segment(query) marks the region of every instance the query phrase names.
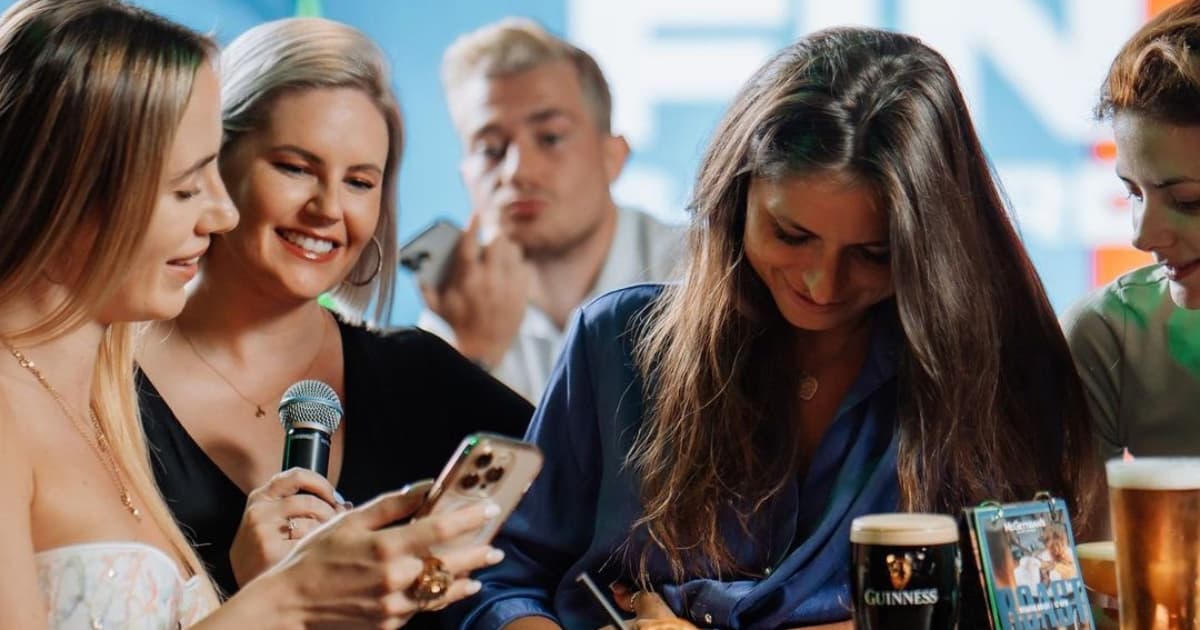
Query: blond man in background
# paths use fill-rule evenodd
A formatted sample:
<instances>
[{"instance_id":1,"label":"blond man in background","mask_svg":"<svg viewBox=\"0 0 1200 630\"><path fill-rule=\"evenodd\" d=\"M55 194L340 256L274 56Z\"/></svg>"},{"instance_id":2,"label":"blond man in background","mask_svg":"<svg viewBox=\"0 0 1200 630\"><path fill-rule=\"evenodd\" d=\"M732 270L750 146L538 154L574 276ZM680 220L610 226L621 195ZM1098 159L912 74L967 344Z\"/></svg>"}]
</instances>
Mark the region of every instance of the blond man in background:
<instances>
[{"instance_id":1,"label":"blond man in background","mask_svg":"<svg viewBox=\"0 0 1200 630\"><path fill-rule=\"evenodd\" d=\"M427 307L418 325L440 335L528 399L537 401L551 372L573 311L595 296L630 283L667 279L681 250L682 228L664 224L642 211L617 206L609 192L630 154L627 141L611 132L611 95L599 66L589 54L550 34L530 20L509 18L463 35L443 55L443 82L452 119L464 149L460 171L472 202L472 215L457 248L453 269L442 287L422 286Z\"/></svg>"}]
</instances>

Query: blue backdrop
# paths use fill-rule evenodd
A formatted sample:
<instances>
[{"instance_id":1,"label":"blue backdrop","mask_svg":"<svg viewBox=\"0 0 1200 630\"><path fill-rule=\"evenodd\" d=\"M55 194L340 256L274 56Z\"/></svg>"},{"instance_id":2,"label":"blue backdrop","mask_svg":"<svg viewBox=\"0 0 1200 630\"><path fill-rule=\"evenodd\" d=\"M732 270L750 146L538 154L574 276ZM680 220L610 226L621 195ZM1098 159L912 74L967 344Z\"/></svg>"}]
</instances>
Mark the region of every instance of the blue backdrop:
<instances>
[{"instance_id":1,"label":"blue backdrop","mask_svg":"<svg viewBox=\"0 0 1200 630\"><path fill-rule=\"evenodd\" d=\"M682 221L692 174L705 140L737 86L773 51L802 34L831 24L858 23L905 30L923 37L947 56L960 78L987 148L1013 202L1016 221L1059 310L1112 273L1111 265L1128 265L1122 246L1129 238L1128 206L1113 171L1108 130L1091 122L1090 112L1101 77L1122 41L1143 21L1155 3L1149 0L738 0L524 0L515 3L492 0L142 0L138 3L226 42L254 24L310 10L356 26L378 41L390 59L408 133L399 186L400 234L405 237L439 215L464 220L469 208L457 172L459 149L437 78L442 50L461 33L508 15L527 15L592 52L605 69L615 91L614 127L629 137L635 152L616 189L619 201L638 204L666 218ZM397 298L395 323L413 322L419 307L417 292L406 279Z\"/></svg>"}]
</instances>

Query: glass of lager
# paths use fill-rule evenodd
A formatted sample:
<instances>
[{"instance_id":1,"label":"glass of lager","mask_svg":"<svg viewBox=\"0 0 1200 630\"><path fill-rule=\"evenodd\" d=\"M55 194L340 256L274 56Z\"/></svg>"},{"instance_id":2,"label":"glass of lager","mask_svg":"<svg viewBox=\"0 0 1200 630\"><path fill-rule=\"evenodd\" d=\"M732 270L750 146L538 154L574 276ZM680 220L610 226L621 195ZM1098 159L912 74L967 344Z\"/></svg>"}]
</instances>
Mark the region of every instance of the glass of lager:
<instances>
[{"instance_id":1,"label":"glass of lager","mask_svg":"<svg viewBox=\"0 0 1200 630\"><path fill-rule=\"evenodd\" d=\"M930 514L878 514L856 518L851 525L853 617L856 630L952 630L957 627L961 562L956 521L949 516Z\"/></svg>"},{"instance_id":2,"label":"glass of lager","mask_svg":"<svg viewBox=\"0 0 1200 630\"><path fill-rule=\"evenodd\" d=\"M1118 628L1119 611L1115 548L1112 541L1080 543L1076 545L1076 554L1091 606L1094 619L1098 629Z\"/></svg>"},{"instance_id":3,"label":"glass of lager","mask_svg":"<svg viewBox=\"0 0 1200 630\"><path fill-rule=\"evenodd\" d=\"M1106 465L1116 557L1121 630L1170 630L1200 627L1200 458L1141 458L1131 461L1111 460Z\"/></svg>"}]
</instances>

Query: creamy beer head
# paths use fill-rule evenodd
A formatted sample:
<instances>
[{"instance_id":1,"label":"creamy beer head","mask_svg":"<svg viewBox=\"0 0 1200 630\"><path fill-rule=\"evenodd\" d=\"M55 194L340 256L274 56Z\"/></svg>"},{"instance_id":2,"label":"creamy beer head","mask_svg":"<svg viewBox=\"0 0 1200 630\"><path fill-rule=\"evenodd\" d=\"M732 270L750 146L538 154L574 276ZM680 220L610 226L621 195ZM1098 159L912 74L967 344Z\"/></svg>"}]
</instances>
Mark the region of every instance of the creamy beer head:
<instances>
[{"instance_id":1,"label":"creamy beer head","mask_svg":"<svg viewBox=\"0 0 1200 630\"><path fill-rule=\"evenodd\" d=\"M852 543L871 545L917 546L936 545L958 542L958 527L955 519L949 516L936 514L897 513L869 515L856 518L852 523L850 537Z\"/></svg>"},{"instance_id":2,"label":"creamy beer head","mask_svg":"<svg viewBox=\"0 0 1200 630\"><path fill-rule=\"evenodd\" d=\"M1121 627L1127 630L1150 630L1160 628L1200 628L1200 564L1195 560L1200 557L1200 458L1140 458L1132 461L1113 460L1107 463L1112 528L1114 537Z\"/></svg>"},{"instance_id":3,"label":"creamy beer head","mask_svg":"<svg viewBox=\"0 0 1200 630\"><path fill-rule=\"evenodd\" d=\"M1107 477L1110 488L1121 488L1151 490L1183 490L1200 489L1200 458L1164 458L1152 457L1125 461L1115 459L1107 462Z\"/></svg>"},{"instance_id":4,"label":"creamy beer head","mask_svg":"<svg viewBox=\"0 0 1200 630\"><path fill-rule=\"evenodd\" d=\"M960 558L957 521L947 515L897 513L869 515L856 518L851 525L851 591L854 623L857 630L952 630L957 626L960 583Z\"/></svg>"},{"instance_id":5,"label":"creamy beer head","mask_svg":"<svg viewBox=\"0 0 1200 630\"><path fill-rule=\"evenodd\" d=\"M1076 554L1085 584L1090 589L1114 598L1118 597L1116 570L1116 550L1112 541L1101 541L1099 542L1080 543L1076 547Z\"/></svg>"}]
</instances>

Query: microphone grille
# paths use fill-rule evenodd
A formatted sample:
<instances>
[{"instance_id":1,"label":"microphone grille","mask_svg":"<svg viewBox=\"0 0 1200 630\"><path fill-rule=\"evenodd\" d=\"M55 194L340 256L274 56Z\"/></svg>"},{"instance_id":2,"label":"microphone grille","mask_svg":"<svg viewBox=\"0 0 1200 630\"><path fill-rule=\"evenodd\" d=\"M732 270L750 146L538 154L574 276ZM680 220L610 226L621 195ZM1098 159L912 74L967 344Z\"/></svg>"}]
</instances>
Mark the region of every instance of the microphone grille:
<instances>
[{"instance_id":1,"label":"microphone grille","mask_svg":"<svg viewBox=\"0 0 1200 630\"><path fill-rule=\"evenodd\" d=\"M319 380L307 379L295 383L285 391L278 408L281 424L285 430L299 426L303 426L325 430L332 434L339 426L343 411L339 398L331 386Z\"/></svg>"}]
</instances>

